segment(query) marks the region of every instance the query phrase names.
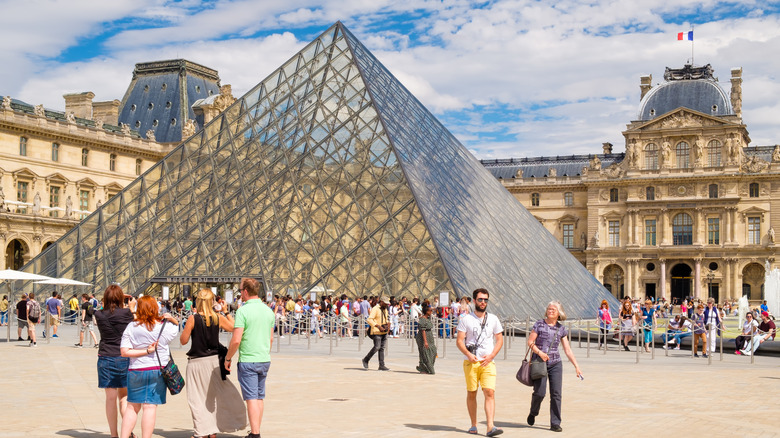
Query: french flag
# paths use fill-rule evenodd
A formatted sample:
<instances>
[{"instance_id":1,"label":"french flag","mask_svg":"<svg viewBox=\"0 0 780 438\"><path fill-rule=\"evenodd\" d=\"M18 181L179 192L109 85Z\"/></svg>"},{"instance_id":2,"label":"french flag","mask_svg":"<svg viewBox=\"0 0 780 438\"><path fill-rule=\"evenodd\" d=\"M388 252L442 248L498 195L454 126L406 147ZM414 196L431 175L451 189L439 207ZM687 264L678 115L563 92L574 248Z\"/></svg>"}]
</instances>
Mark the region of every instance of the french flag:
<instances>
[{"instance_id":1,"label":"french flag","mask_svg":"<svg viewBox=\"0 0 780 438\"><path fill-rule=\"evenodd\" d=\"M686 32L679 32L677 35L677 40L680 41L693 41L693 31L688 31Z\"/></svg>"}]
</instances>

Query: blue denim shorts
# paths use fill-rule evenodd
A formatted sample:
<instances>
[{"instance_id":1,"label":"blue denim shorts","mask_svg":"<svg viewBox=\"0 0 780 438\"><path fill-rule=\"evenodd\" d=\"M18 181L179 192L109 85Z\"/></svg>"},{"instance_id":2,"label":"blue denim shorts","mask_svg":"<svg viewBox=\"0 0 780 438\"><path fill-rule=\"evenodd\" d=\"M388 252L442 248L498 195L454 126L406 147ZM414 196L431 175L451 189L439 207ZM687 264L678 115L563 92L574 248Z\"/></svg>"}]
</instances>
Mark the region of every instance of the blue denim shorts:
<instances>
[{"instance_id":1,"label":"blue denim shorts","mask_svg":"<svg viewBox=\"0 0 780 438\"><path fill-rule=\"evenodd\" d=\"M98 378L98 388L127 388L127 377L129 362L129 358L123 357L98 356L97 366Z\"/></svg>"},{"instance_id":2,"label":"blue denim shorts","mask_svg":"<svg viewBox=\"0 0 780 438\"><path fill-rule=\"evenodd\" d=\"M153 404L157 405L166 403L167 389L159 369L142 371L128 370L128 392L127 403L140 403Z\"/></svg>"},{"instance_id":3,"label":"blue denim shorts","mask_svg":"<svg viewBox=\"0 0 780 438\"><path fill-rule=\"evenodd\" d=\"M238 362L238 380L240 384L243 400L263 400L265 397L265 382L270 366L270 362Z\"/></svg>"}]
</instances>

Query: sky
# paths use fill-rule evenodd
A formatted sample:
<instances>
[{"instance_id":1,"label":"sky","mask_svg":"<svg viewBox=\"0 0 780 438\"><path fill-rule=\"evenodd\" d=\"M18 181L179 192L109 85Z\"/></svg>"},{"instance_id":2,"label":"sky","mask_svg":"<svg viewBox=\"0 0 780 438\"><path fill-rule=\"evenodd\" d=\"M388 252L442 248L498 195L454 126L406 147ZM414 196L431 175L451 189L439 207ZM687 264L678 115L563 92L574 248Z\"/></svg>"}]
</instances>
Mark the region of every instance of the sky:
<instances>
[{"instance_id":1,"label":"sky","mask_svg":"<svg viewBox=\"0 0 780 438\"><path fill-rule=\"evenodd\" d=\"M135 63L184 58L218 70L222 84L229 84L238 98L339 19L478 158L489 159L600 153L603 141L615 144L615 153L624 151L623 129L636 117L640 101L639 77L651 74L655 85L663 81L664 67L680 68L693 57L691 42L677 41L677 32L694 30L693 65L711 64L724 89L730 90L730 68L743 67L743 117L754 146L780 143L777 127L780 101L780 1L654 0L570 0L548 1L514 0L477 1L459 0L340 0L336 1L276 0L193 1L145 0L82 1L0 0L5 19L0 31L0 94L63 111L63 93L93 91L96 101L121 99L129 85Z\"/></svg>"}]
</instances>

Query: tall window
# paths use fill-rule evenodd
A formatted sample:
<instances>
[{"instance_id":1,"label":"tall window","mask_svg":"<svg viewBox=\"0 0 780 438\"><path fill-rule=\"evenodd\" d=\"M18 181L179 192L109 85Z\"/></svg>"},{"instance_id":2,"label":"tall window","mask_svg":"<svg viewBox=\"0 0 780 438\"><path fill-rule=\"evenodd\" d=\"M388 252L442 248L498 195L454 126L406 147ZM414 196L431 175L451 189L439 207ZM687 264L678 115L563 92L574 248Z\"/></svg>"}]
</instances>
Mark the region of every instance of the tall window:
<instances>
[{"instance_id":1,"label":"tall window","mask_svg":"<svg viewBox=\"0 0 780 438\"><path fill-rule=\"evenodd\" d=\"M748 244L760 244L760 217L748 217Z\"/></svg>"},{"instance_id":2,"label":"tall window","mask_svg":"<svg viewBox=\"0 0 780 438\"><path fill-rule=\"evenodd\" d=\"M563 246L568 249L574 248L574 224L563 224L562 229L563 227Z\"/></svg>"},{"instance_id":3,"label":"tall window","mask_svg":"<svg viewBox=\"0 0 780 438\"><path fill-rule=\"evenodd\" d=\"M540 202L540 194L538 193L532 193L531 198L531 202L532 206L537 207L539 206Z\"/></svg>"},{"instance_id":4,"label":"tall window","mask_svg":"<svg viewBox=\"0 0 780 438\"><path fill-rule=\"evenodd\" d=\"M655 194L654 187L646 187L646 200L650 201L655 200Z\"/></svg>"},{"instance_id":5,"label":"tall window","mask_svg":"<svg viewBox=\"0 0 780 438\"><path fill-rule=\"evenodd\" d=\"M85 212L89 210L89 199L90 191L86 190L80 190L79 195L79 209ZM85 213L81 213L81 219L83 219L88 215Z\"/></svg>"},{"instance_id":6,"label":"tall window","mask_svg":"<svg viewBox=\"0 0 780 438\"><path fill-rule=\"evenodd\" d=\"M116 171L116 161L117 157L116 154L111 153L109 159L109 170L112 171Z\"/></svg>"},{"instance_id":7,"label":"tall window","mask_svg":"<svg viewBox=\"0 0 780 438\"><path fill-rule=\"evenodd\" d=\"M136 159L135 170L136 175L140 175L141 174L142 166L142 160L140 159Z\"/></svg>"},{"instance_id":8,"label":"tall window","mask_svg":"<svg viewBox=\"0 0 780 438\"><path fill-rule=\"evenodd\" d=\"M49 189L49 196L50 194L49 204L52 209L49 210L49 217L59 217L59 211L53 208L59 207L60 203L60 192L61 188L59 186L55 186L51 185Z\"/></svg>"},{"instance_id":9,"label":"tall window","mask_svg":"<svg viewBox=\"0 0 780 438\"><path fill-rule=\"evenodd\" d=\"M25 181L17 181L17 201L26 203L28 200L28 193L29 183ZM26 206L20 204L17 208L17 212L22 214L26 214L27 212Z\"/></svg>"},{"instance_id":10,"label":"tall window","mask_svg":"<svg viewBox=\"0 0 780 438\"><path fill-rule=\"evenodd\" d=\"M82 166L88 166L88 160L89 150L85 148L83 150L82 148L81 161Z\"/></svg>"},{"instance_id":11,"label":"tall window","mask_svg":"<svg viewBox=\"0 0 780 438\"><path fill-rule=\"evenodd\" d=\"M619 237L620 233L620 221L609 221L608 224L609 246L616 247L620 246L620 241Z\"/></svg>"},{"instance_id":12,"label":"tall window","mask_svg":"<svg viewBox=\"0 0 780 438\"><path fill-rule=\"evenodd\" d=\"M59 162L59 158L60 146L58 143L52 143L51 158L53 162Z\"/></svg>"},{"instance_id":13,"label":"tall window","mask_svg":"<svg viewBox=\"0 0 780 438\"><path fill-rule=\"evenodd\" d=\"M719 244L719 218L708 218L708 244L715 245Z\"/></svg>"},{"instance_id":14,"label":"tall window","mask_svg":"<svg viewBox=\"0 0 780 438\"><path fill-rule=\"evenodd\" d=\"M749 186L749 197L754 198L760 197L759 196L759 184L757 183L750 183Z\"/></svg>"},{"instance_id":15,"label":"tall window","mask_svg":"<svg viewBox=\"0 0 780 438\"><path fill-rule=\"evenodd\" d=\"M691 216L685 213L678 213L673 219L673 245L692 245L692 224L693 222Z\"/></svg>"},{"instance_id":16,"label":"tall window","mask_svg":"<svg viewBox=\"0 0 780 438\"><path fill-rule=\"evenodd\" d=\"M716 184L710 184L709 187L709 198L714 199L718 198L718 185Z\"/></svg>"},{"instance_id":17,"label":"tall window","mask_svg":"<svg viewBox=\"0 0 780 438\"><path fill-rule=\"evenodd\" d=\"M708 160L708 167L717 167L721 165L721 143L717 140L711 140L708 144L707 148Z\"/></svg>"},{"instance_id":18,"label":"tall window","mask_svg":"<svg viewBox=\"0 0 780 438\"><path fill-rule=\"evenodd\" d=\"M564 202L565 206L573 206L573 193L571 192L567 192L565 193L564 194Z\"/></svg>"},{"instance_id":19,"label":"tall window","mask_svg":"<svg viewBox=\"0 0 780 438\"><path fill-rule=\"evenodd\" d=\"M656 145L652 143L645 146L645 168L649 170L654 170L658 169L658 149Z\"/></svg>"},{"instance_id":20,"label":"tall window","mask_svg":"<svg viewBox=\"0 0 780 438\"><path fill-rule=\"evenodd\" d=\"M652 246L656 246L656 219L650 220L645 220L645 245Z\"/></svg>"},{"instance_id":21,"label":"tall window","mask_svg":"<svg viewBox=\"0 0 780 438\"><path fill-rule=\"evenodd\" d=\"M619 192L617 188L612 188L611 187L609 197L610 195L610 202L618 202L619 198Z\"/></svg>"},{"instance_id":22,"label":"tall window","mask_svg":"<svg viewBox=\"0 0 780 438\"><path fill-rule=\"evenodd\" d=\"M677 144L675 149L676 153L677 163L677 167L681 169L685 169L689 168L690 156L690 147L688 143L683 141Z\"/></svg>"},{"instance_id":23,"label":"tall window","mask_svg":"<svg viewBox=\"0 0 780 438\"><path fill-rule=\"evenodd\" d=\"M27 138L25 137L20 137L19 148L19 152L20 156L27 156Z\"/></svg>"}]
</instances>

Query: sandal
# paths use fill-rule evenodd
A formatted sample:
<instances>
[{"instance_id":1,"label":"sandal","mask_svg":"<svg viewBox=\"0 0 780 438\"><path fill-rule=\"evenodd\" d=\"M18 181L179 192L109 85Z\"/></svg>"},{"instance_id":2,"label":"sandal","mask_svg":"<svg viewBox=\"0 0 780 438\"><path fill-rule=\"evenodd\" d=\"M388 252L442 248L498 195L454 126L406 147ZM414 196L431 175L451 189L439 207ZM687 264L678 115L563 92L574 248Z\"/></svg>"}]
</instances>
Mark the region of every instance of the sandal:
<instances>
[{"instance_id":1,"label":"sandal","mask_svg":"<svg viewBox=\"0 0 780 438\"><path fill-rule=\"evenodd\" d=\"M478 430L476 426L472 426L474 427L469 428L467 432L470 434L477 434L478 432Z\"/></svg>"},{"instance_id":2,"label":"sandal","mask_svg":"<svg viewBox=\"0 0 780 438\"><path fill-rule=\"evenodd\" d=\"M494 426L489 432L487 432L486 436L491 437L499 435L503 433L503 430L498 428Z\"/></svg>"}]
</instances>

